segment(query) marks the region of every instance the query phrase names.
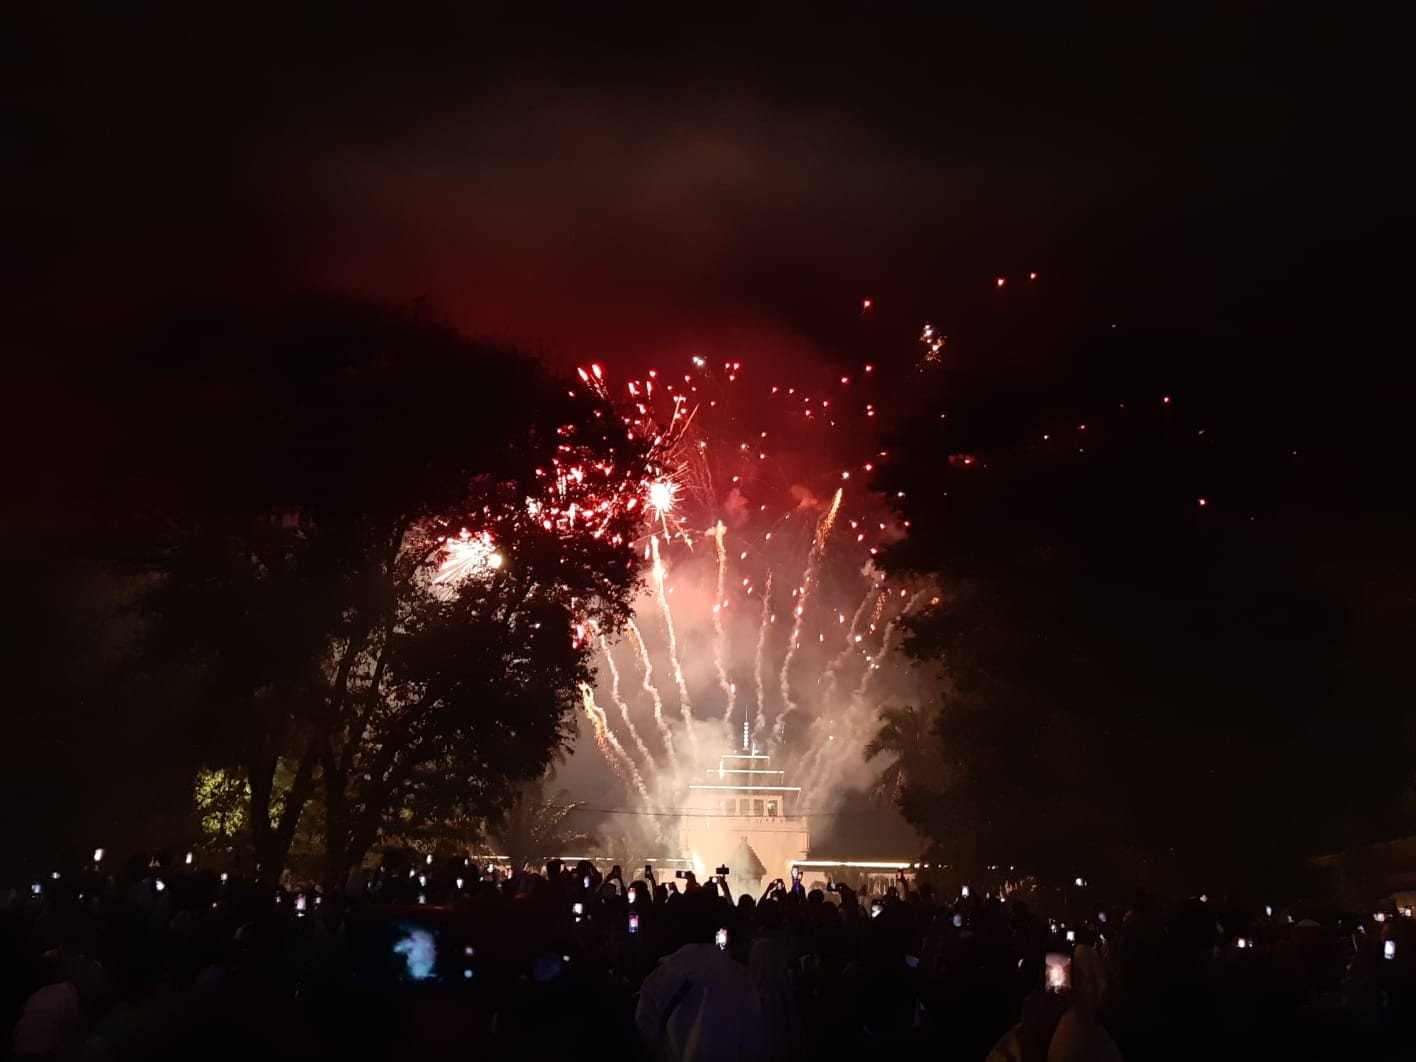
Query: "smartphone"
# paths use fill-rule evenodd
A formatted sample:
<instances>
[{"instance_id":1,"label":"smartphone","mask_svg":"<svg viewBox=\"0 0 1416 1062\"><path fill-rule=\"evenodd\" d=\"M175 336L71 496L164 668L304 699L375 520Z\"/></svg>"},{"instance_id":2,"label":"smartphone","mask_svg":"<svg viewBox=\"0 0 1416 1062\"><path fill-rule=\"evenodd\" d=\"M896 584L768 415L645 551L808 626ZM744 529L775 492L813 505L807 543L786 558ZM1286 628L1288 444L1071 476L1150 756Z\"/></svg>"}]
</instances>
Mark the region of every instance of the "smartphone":
<instances>
[{"instance_id":1,"label":"smartphone","mask_svg":"<svg viewBox=\"0 0 1416 1062\"><path fill-rule=\"evenodd\" d=\"M633 905L636 901L638 893L638 889L627 889L626 899L628 904Z\"/></svg>"},{"instance_id":2,"label":"smartphone","mask_svg":"<svg viewBox=\"0 0 1416 1062\"><path fill-rule=\"evenodd\" d=\"M305 894L301 893L296 895L294 903L294 908L297 913L303 915L307 908L307 899Z\"/></svg>"},{"instance_id":3,"label":"smartphone","mask_svg":"<svg viewBox=\"0 0 1416 1062\"><path fill-rule=\"evenodd\" d=\"M583 886L586 890L590 889L591 885L591 877L587 875L582 880Z\"/></svg>"},{"instance_id":4,"label":"smartphone","mask_svg":"<svg viewBox=\"0 0 1416 1062\"><path fill-rule=\"evenodd\" d=\"M682 880L687 878L689 874L689 871L682 869L675 871L675 877Z\"/></svg>"},{"instance_id":5,"label":"smartphone","mask_svg":"<svg viewBox=\"0 0 1416 1062\"><path fill-rule=\"evenodd\" d=\"M1383 958L1386 960L1394 960L1396 955L1396 940L1386 940L1383 945Z\"/></svg>"},{"instance_id":6,"label":"smartphone","mask_svg":"<svg viewBox=\"0 0 1416 1062\"><path fill-rule=\"evenodd\" d=\"M723 879L730 874L730 868L726 865L722 865L717 867L715 872L719 880Z\"/></svg>"},{"instance_id":7,"label":"smartphone","mask_svg":"<svg viewBox=\"0 0 1416 1062\"><path fill-rule=\"evenodd\" d=\"M643 875L646 881L652 879L653 875L652 866L647 863L644 867Z\"/></svg>"},{"instance_id":8,"label":"smartphone","mask_svg":"<svg viewBox=\"0 0 1416 1062\"><path fill-rule=\"evenodd\" d=\"M1076 934L1074 930L1067 930L1065 937L1068 943L1075 943L1076 939Z\"/></svg>"},{"instance_id":9,"label":"smartphone","mask_svg":"<svg viewBox=\"0 0 1416 1062\"><path fill-rule=\"evenodd\" d=\"M1244 937L1237 937L1235 940L1235 947L1239 950L1245 950L1251 947L1248 939Z\"/></svg>"},{"instance_id":10,"label":"smartphone","mask_svg":"<svg viewBox=\"0 0 1416 1062\"><path fill-rule=\"evenodd\" d=\"M875 918L879 916L884 907L883 901L877 900L872 902L871 907L871 917Z\"/></svg>"},{"instance_id":11,"label":"smartphone","mask_svg":"<svg viewBox=\"0 0 1416 1062\"><path fill-rule=\"evenodd\" d=\"M578 919L584 915L584 903L577 901L572 904L572 911L574 916Z\"/></svg>"},{"instance_id":12,"label":"smartphone","mask_svg":"<svg viewBox=\"0 0 1416 1062\"><path fill-rule=\"evenodd\" d=\"M716 931L715 938L715 942L720 950L725 950L728 944L728 930L725 928L720 928Z\"/></svg>"},{"instance_id":13,"label":"smartphone","mask_svg":"<svg viewBox=\"0 0 1416 1062\"><path fill-rule=\"evenodd\" d=\"M1048 953L1045 958L1045 986L1047 991L1051 993L1069 992L1071 988L1071 956L1063 953Z\"/></svg>"},{"instance_id":14,"label":"smartphone","mask_svg":"<svg viewBox=\"0 0 1416 1062\"><path fill-rule=\"evenodd\" d=\"M964 923L963 914L957 913L952 916L952 923L955 928L962 928Z\"/></svg>"},{"instance_id":15,"label":"smartphone","mask_svg":"<svg viewBox=\"0 0 1416 1062\"><path fill-rule=\"evenodd\" d=\"M970 894L970 889L968 885L961 886L960 894L961 898L969 898Z\"/></svg>"},{"instance_id":16,"label":"smartphone","mask_svg":"<svg viewBox=\"0 0 1416 1062\"><path fill-rule=\"evenodd\" d=\"M639 930L639 917L638 913L630 913L628 917L628 932L635 935Z\"/></svg>"},{"instance_id":17,"label":"smartphone","mask_svg":"<svg viewBox=\"0 0 1416 1062\"><path fill-rule=\"evenodd\" d=\"M802 874L801 868L797 866L793 866L791 869L791 877L794 882L801 880Z\"/></svg>"},{"instance_id":18,"label":"smartphone","mask_svg":"<svg viewBox=\"0 0 1416 1062\"><path fill-rule=\"evenodd\" d=\"M392 945L392 953L403 960L399 980L422 981L436 980L436 970L438 959L437 937L433 929L422 926L398 926L401 935Z\"/></svg>"}]
</instances>

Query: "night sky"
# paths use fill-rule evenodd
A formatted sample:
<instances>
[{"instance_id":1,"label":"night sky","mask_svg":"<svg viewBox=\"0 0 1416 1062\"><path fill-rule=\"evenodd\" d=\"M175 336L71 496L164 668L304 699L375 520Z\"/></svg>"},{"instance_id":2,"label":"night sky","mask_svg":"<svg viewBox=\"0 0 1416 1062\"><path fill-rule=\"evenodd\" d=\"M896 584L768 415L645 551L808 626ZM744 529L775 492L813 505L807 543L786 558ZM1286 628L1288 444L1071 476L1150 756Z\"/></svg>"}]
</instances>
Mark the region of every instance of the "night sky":
<instances>
[{"instance_id":1,"label":"night sky","mask_svg":"<svg viewBox=\"0 0 1416 1062\"><path fill-rule=\"evenodd\" d=\"M1004 500L926 509L963 544L1010 534L1112 532L1137 512L1131 543L1087 557L1089 586L1159 584L1191 572L1134 545L1152 531L1211 573L1251 571L1257 557L1282 591L1265 605L1302 636L1247 642L1242 622L1194 642L1218 642L1232 673L1303 665L1295 683L1257 682L1264 692L1244 748L1266 748L1285 729L1306 734L1303 754L1254 756L1245 778L1230 763L1209 813L1252 793L1307 789L1321 773L1325 806L1356 794L1319 830L1313 847L1410 831L1413 579L1409 75L1397 48L1407 26L1373 12L1339 18L1258 5L1211 16L1176 7L1155 18L1117 9L1087 18L963 15L935 20L867 10L827 21L811 9L670 19L662 8L516 20L450 5L350 12L343 4L263 15L261 5L131 5L122 15L42 4L4 17L4 314L12 382L0 395L8 501L0 518L12 557L27 557L4 606L25 634L16 750L92 772L98 759L56 733L55 717L89 723L93 687L74 693L69 676L103 654L90 620L101 597L84 577L93 547L122 527L123 512L97 502L120 472L105 465L107 444L130 428L129 386L151 386L152 366L129 361L127 337L175 309L313 290L417 301L465 332L506 340L568 368L596 358L627 373L695 354L734 358L782 376L879 364L883 431L918 444L966 447L990 459ZM1197 752L1232 739L1227 699L1183 726L1203 682L1121 729L1133 746ZM1100 473L1040 474L1032 446L1081 422L1110 436ZM949 335L945 372L921 384L921 323L933 322ZM1184 643L1203 609L1180 624L1160 600L1133 621ZM906 421L939 408L952 416L950 439L926 443ZM1169 682L1163 663L1145 659L1117 682L1132 692ZM152 727L140 737L145 752L163 757Z\"/></svg>"}]
</instances>

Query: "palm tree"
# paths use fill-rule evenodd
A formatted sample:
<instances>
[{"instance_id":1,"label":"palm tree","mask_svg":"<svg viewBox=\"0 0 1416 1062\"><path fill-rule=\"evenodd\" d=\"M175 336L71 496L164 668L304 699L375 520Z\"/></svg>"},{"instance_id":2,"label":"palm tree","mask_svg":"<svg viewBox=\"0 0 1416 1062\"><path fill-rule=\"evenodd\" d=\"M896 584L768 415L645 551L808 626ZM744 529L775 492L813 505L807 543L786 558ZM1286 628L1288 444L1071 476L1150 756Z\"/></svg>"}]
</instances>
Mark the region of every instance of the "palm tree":
<instances>
[{"instance_id":1,"label":"palm tree","mask_svg":"<svg viewBox=\"0 0 1416 1062\"><path fill-rule=\"evenodd\" d=\"M548 794L545 787L550 774L523 786L501 821L489 828L489 835L513 868L519 870L528 865L539 866L551 857L586 850L598 843L592 835L567 830L566 822L570 815L584 805L568 801L568 792L562 789Z\"/></svg>"},{"instance_id":2,"label":"palm tree","mask_svg":"<svg viewBox=\"0 0 1416 1062\"><path fill-rule=\"evenodd\" d=\"M870 761L883 754L891 756L892 760L882 771L873 789L874 798L882 802L899 803L907 785L922 778L924 770L929 761L932 738L925 713L913 706L887 707L879 711L880 727L864 749L864 760Z\"/></svg>"}]
</instances>

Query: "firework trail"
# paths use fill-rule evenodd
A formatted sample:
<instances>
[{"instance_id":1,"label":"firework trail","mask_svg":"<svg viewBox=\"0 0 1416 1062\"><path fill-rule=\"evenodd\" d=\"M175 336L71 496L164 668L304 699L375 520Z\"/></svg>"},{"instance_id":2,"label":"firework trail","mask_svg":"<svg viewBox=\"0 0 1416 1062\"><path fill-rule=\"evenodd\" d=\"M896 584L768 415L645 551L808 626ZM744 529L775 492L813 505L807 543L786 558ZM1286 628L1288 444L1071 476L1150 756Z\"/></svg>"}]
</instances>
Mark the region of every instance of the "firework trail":
<instances>
[{"instance_id":1,"label":"firework trail","mask_svg":"<svg viewBox=\"0 0 1416 1062\"><path fill-rule=\"evenodd\" d=\"M884 611L887 599L887 595L882 593L875 606L872 612L869 628L871 634L876 630Z\"/></svg>"},{"instance_id":2,"label":"firework trail","mask_svg":"<svg viewBox=\"0 0 1416 1062\"><path fill-rule=\"evenodd\" d=\"M840 674L848 659L856 649L863 636L857 633L863 619L874 598L877 602L877 608L883 605L887 593L883 590L877 590L873 585L863 597L852 618L846 637L846 645L827 667L825 691L822 702L826 707L828 722L831 716L832 705L839 687Z\"/></svg>"},{"instance_id":3,"label":"firework trail","mask_svg":"<svg viewBox=\"0 0 1416 1062\"><path fill-rule=\"evenodd\" d=\"M612 681L611 696L619 710L630 737L647 768L651 770L655 769L655 764L631 717L629 707L621 693L621 676L613 658L609 643L603 632L598 632L600 645L610 671Z\"/></svg>"},{"instance_id":4,"label":"firework trail","mask_svg":"<svg viewBox=\"0 0 1416 1062\"><path fill-rule=\"evenodd\" d=\"M672 733L663 715L663 703L659 692L653 681L652 663L642 636L635 622L631 618L628 622L628 631L637 651L644 673L642 687L651 699L655 721L665 747L667 757L671 770L677 775L678 763Z\"/></svg>"},{"instance_id":5,"label":"firework trail","mask_svg":"<svg viewBox=\"0 0 1416 1062\"><path fill-rule=\"evenodd\" d=\"M905 606L887 625L880 649L870 658L866 669L852 697L854 701L860 701L868 690L872 676L878 671L883 660L896 645L901 621L907 617L918 603L929 591L921 590L910 597Z\"/></svg>"},{"instance_id":6,"label":"firework trail","mask_svg":"<svg viewBox=\"0 0 1416 1062\"><path fill-rule=\"evenodd\" d=\"M577 374L596 396L605 400L609 401L609 393L604 381L604 375L602 367L597 364L592 364L589 374L582 368L577 368Z\"/></svg>"},{"instance_id":7,"label":"firework trail","mask_svg":"<svg viewBox=\"0 0 1416 1062\"><path fill-rule=\"evenodd\" d=\"M770 570L767 574L755 656L755 677L757 704L757 710L752 729L752 737L754 744L762 735L765 717L765 666L766 644L770 621L770 602L772 586L772 576Z\"/></svg>"},{"instance_id":8,"label":"firework trail","mask_svg":"<svg viewBox=\"0 0 1416 1062\"><path fill-rule=\"evenodd\" d=\"M649 795L642 776L632 760L610 728L605 710L595 703L593 690L589 684L581 683L581 691L584 710L591 720L595 730L596 742L608 763L622 765L628 778L634 785L647 804L649 800Z\"/></svg>"},{"instance_id":9,"label":"firework trail","mask_svg":"<svg viewBox=\"0 0 1416 1062\"><path fill-rule=\"evenodd\" d=\"M614 767L618 767L619 763L608 740L604 720L600 718L599 710L593 700L593 694L589 686L585 684L581 684L582 707L592 724L596 743L607 763Z\"/></svg>"},{"instance_id":10,"label":"firework trail","mask_svg":"<svg viewBox=\"0 0 1416 1062\"><path fill-rule=\"evenodd\" d=\"M881 668L883 661L897 646L901 623L913 610L929 591L921 590L910 597L902 610L887 624L881 644L876 653L868 659L867 665L851 697L851 708L863 707L873 678ZM834 751L837 756L842 754L834 750L846 747L846 743L835 743L829 733L824 741L819 736L802 765L803 790L808 791L821 783L829 766L828 761ZM828 731L834 726L828 718L825 725Z\"/></svg>"},{"instance_id":11,"label":"firework trail","mask_svg":"<svg viewBox=\"0 0 1416 1062\"><path fill-rule=\"evenodd\" d=\"M713 531L717 560L717 596L712 609L712 618L714 630L714 661L719 683L726 700L724 723L730 748L732 744L732 725L735 708L735 685L730 681L724 662L724 648L725 636L721 613L727 603L726 592L726 571L727 559L724 541L725 525L719 520Z\"/></svg>"},{"instance_id":12,"label":"firework trail","mask_svg":"<svg viewBox=\"0 0 1416 1062\"><path fill-rule=\"evenodd\" d=\"M566 450L547 472L553 499L531 514L540 521L574 525L612 513L634 513L639 523L617 540L641 546L652 585L627 629L644 674L621 674L613 655L616 631L589 630L609 664L591 697L605 707L587 705L600 751L631 793L642 783L657 799L683 779L682 766L698 757L705 734L697 731L691 698L707 691L687 686L687 674L705 677L710 668L724 699L722 710L707 706L710 745L725 737L732 748L734 723L741 724L743 740L756 750L785 743L788 722L807 739L790 757L819 777L843 784L860 774L857 738L873 723L873 705L893 685L890 655L904 635L886 626L908 606L898 592L889 592L869 558L892 539L873 492L852 498L851 534L858 558L845 595L855 595L856 605L837 598L839 526L848 513L841 485L860 467L869 474L885 450L837 455L826 433L839 425L864 427L876 411L844 375L828 381L787 381L769 387L780 423L813 442L799 453L773 454L774 425L740 421L730 409L729 384L739 377L740 363L725 361L721 377L698 355L681 374L649 370L646 378L628 381L623 407L631 438L643 439L650 455L643 469L621 483L617 466L590 461L577 450ZM733 527L760 544L767 583L755 587L747 572L730 571L728 549L740 550ZM725 611L762 595L757 638L744 642ZM589 364L576 382L601 401L611 401L602 368ZM646 611L657 607L665 630L651 645L641 630ZM643 684L664 752L649 744L650 722L634 691ZM670 669L679 704L666 710L656 682ZM790 498L792 526L807 534L772 542ZM772 570L786 573L787 598L773 599ZM776 619L789 600L794 614L778 641ZM851 467L828 469L817 458L845 458ZM735 678L755 684L739 703ZM870 434L861 430L846 444L855 450ZM622 722L617 729L607 715L612 700ZM675 587L667 587L667 564L675 564ZM679 596L680 615L672 615L670 591ZM712 538L712 559L696 543ZM830 487L812 486L829 474Z\"/></svg>"},{"instance_id":13,"label":"firework trail","mask_svg":"<svg viewBox=\"0 0 1416 1062\"><path fill-rule=\"evenodd\" d=\"M780 687L784 705L774 724L773 741L779 744L784 737L786 717L798 707L791 695L789 673L791 665L800 645L805 613L811 592L817 579L817 574L826 543L840 507L844 489L838 488L827 512L818 525L808 559L796 605L793 626L780 674Z\"/></svg>"},{"instance_id":14,"label":"firework trail","mask_svg":"<svg viewBox=\"0 0 1416 1062\"><path fill-rule=\"evenodd\" d=\"M665 585L665 569L661 559L657 535L651 541L654 586L666 629L669 657L680 700L681 714L685 729L688 734L693 757L697 761L699 754L697 737L693 727L692 707L678 654L676 635Z\"/></svg>"}]
</instances>

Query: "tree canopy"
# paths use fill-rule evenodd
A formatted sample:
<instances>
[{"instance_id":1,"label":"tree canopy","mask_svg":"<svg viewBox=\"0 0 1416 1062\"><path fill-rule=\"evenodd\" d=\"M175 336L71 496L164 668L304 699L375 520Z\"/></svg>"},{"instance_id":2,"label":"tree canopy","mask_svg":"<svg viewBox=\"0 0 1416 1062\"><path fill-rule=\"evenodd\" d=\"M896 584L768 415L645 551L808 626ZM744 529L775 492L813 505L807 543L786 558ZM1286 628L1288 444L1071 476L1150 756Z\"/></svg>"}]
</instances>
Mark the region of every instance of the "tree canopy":
<instances>
[{"instance_id":1,"label":"tree canopy","mask_svg":"<svg viewBox=\"0 0 1416 1062\"><path fill-rule=\"evenodd\" d=\"M369 304L314 300L266 312L190 318L163 339L164 365L133 443L150 513L147 659L157 667L183 662L198 679L192 707L203 716L207 761L245 769L251 788L250 824L258 858L269 874L287 850L301 811L320 788L331 874L338 874L399 821L495 813L570 740L578 685L591 679L584 623L616 624L627 612L639 569L630 542L638 513L621 502L641 479L645 451L606 402L557 380L528 358L466 339L430 321ZM295 767L275 815L272 781L278 761Z\"/></svg>"},{"instance_id":2,"label":"tree canopy","mask_svg":"<svg viewBox=\"0 0 1416 1062\"><path fill-rule=\"evenodd\" d=\"M1200 359L1189 345L1134 339L1078 343L1046 369L1026 375L941 370L922 382L918 413L902 425L876 480L910 525L910 536L881 557L889 571L931 573L942 588L939 604L914 616L906 649L944 665L952 685L932 732L958 783L945 787L916 786L902 797L906 815L936 840L940 859L1044 863L1062 874L1127 854L1126 880L1193 880L1215 872L1239 881L1249 867L1281 875L1289 860L1323 851L1329 837L1380 836L1382 815L1344 820L1356 792L1363 807L1396 809L1395 792L1406 776L1395 748L1382 749L1379 772L1333 772L1331 756L1360 717L1380 718L1391 694L1365 666L1363 646L1351 643L1348 610L1370 611L1375 585L1353 577L1340 588L1329 572L1367 564L1329 533L1328 506L1338 497L1359 501L1351 483L1324 499L1273 417L1259 425L1248 415L1255 403L1272 401L1268 382L1226 377L1223 362Z\"/></svg>"}]
</instances>

